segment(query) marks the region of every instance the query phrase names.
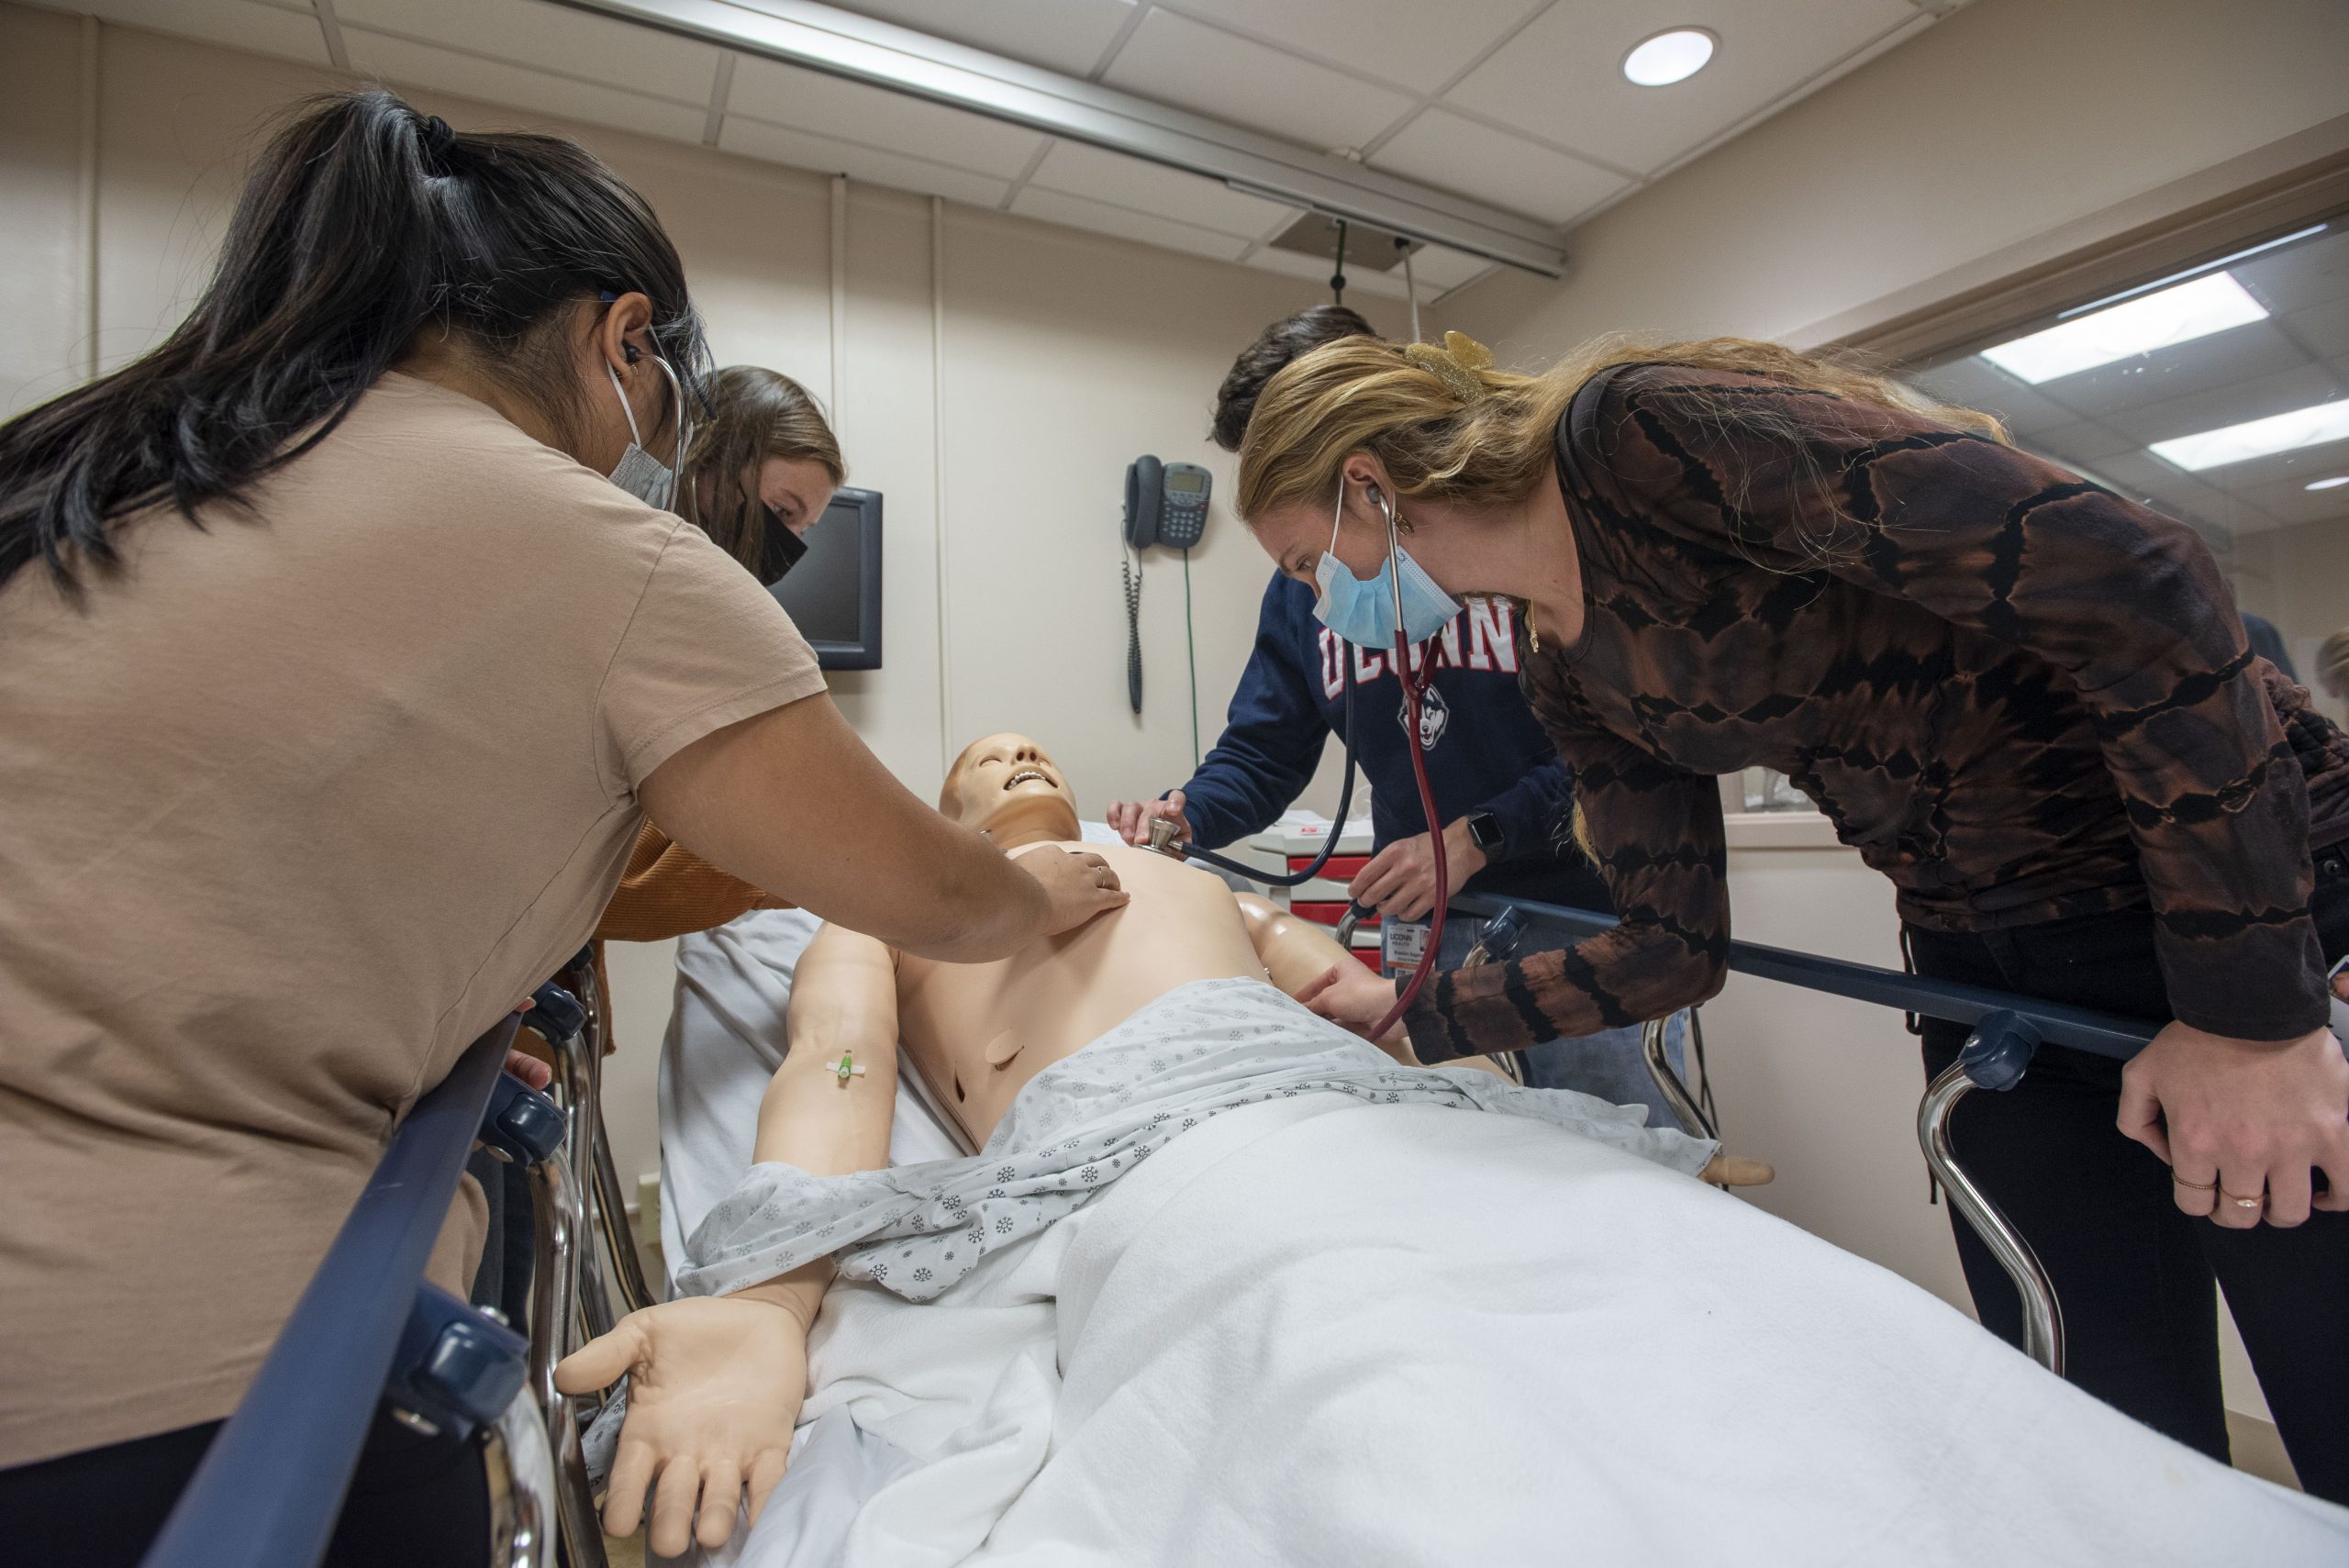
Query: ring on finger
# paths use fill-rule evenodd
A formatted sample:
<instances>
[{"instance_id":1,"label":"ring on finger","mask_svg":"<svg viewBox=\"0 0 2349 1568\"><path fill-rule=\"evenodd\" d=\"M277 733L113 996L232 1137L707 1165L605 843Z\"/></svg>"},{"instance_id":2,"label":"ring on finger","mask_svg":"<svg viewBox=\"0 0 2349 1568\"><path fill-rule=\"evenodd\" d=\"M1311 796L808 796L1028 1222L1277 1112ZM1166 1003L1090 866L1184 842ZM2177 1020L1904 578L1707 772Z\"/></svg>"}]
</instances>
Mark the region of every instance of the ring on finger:
<instances>
[{"instance_id":1,"label":"ring on finger","mask_svg":"<svg viewBox=\"0 0 2349 1568\"><path fill-rule=\"evenodd\" d=\"M2218 1184L2215 1179L2209 1183L2199 1183L2188 1181L2174 1171L2172 1178L2174 1185L2188 1190L2199 1192L2212 1192L2218 1190Z\"/></svg>"},{"instance_id":2,"label":"ring on finger","mask_svg":"<svg viewBox=\"0 0 2349 1568\"><path fill-rule=\"evenodd\" d=\"M2222 1186L2218 1188L2220 1195L2243 1209L2259 1209L2265 1207L2267 1200L2266 1193L2252 1196L2247 1196L2225 1191Z\"/></svg>"}]
</instances>

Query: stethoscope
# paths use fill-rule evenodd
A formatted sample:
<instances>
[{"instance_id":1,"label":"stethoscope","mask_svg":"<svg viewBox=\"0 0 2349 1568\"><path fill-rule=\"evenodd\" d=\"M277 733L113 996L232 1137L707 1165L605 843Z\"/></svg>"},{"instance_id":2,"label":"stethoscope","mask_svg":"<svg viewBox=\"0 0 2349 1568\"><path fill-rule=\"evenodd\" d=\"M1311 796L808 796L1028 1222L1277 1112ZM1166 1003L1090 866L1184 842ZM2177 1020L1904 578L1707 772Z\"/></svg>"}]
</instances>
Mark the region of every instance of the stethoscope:
<instances>
[{"instance_id":1,"label":"stethoscope","mask_svg":"<svg viewBox=\"0 0 2349 1568\"><path fill-rule=\"evenodd\" d=\"M1446 914L1447 855L1422 746L1421 701L1433 677L1435 663L1432 647L1425 648L1415 670L1404 631L1400 573L1396 564L1399 538L1397 510L1375 485L1370 487L1385 516L1389 550L1388 575L1397 630L1392 653L1395 671L1405 695L1407 744L1431 841L1436 889L1425 946L1409 979L1389 1012L1369 1033L1372 1040L1382 1038L1402 1018L1422 989L1440 949ZM1318 876L1336 849L1341 828L1348 820L1356 774L1353 659L1349 651L1344 657L1345 764L1336 823L1318 855L1300 872L1275 873L1175 840L1176 823L1171 818L1157 818L1152 825L1148 848L1176 860L1199 862L1269 886L1294 888ZM1341 929L1349 930L1365 911L1352 902Z\"/></svg>"}]
</instances>

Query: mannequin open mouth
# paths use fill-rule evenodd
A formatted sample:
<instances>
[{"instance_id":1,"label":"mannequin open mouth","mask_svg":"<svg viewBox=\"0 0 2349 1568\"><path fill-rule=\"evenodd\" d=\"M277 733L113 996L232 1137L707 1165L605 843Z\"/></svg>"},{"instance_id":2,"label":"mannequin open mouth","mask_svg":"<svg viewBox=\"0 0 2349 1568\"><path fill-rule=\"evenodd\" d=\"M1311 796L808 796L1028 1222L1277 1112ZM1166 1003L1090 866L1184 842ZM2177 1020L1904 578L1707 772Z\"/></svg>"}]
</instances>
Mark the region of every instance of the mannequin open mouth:
<instances>
[{"instance_id":1,"label":"mannequin open mouth","mask_svg":"<svg viewBox=\"0 0 2349 1568\"><path fill-rule=\"evenodd\" d=\"M1058 787L1047 774L1034 769L1022 769L1012 774L1003 787L1006 793L1026 782L1042 783L1051 787Z\"/></svg>"}]
</instances>

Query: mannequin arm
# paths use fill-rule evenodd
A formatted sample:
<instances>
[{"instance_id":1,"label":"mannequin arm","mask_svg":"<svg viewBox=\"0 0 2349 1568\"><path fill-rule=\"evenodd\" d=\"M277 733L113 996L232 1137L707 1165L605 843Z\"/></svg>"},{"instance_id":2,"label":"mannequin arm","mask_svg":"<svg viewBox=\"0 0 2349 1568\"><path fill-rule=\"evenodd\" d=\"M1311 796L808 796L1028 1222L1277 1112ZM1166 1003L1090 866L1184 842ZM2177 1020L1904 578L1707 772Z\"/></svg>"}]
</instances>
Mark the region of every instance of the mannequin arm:
<instances>
[{"instance_id":1,"label":"mannequin arm","mask_svg":"<svg viewBox=\"0 0 2349 1568\"><path fill-rule=\"evenodd\" d=\"M1236 899L1253 946L1273 984L1293 998L1337 964L1356 964L1359 961L1334 939L1326 927L1297 917L1256 894L1236 894ZM1385 1039L1375 1043L1405 1065L1421 1065L1412 1052L1406 1031L1399 1025ZM1497 1067L1483 1057L1463 1059L1446 1065L1480 1067L1506 1077Z\"/></svg>"},{"instance_id":2,"label":"mannequin arm","mask_svg":"<svg viewBox=\"0 0 2349 1568\"><path fill-rule=\"evenodd\" d=\"M634 1533L651 1492L650 1545L661 1556L679 1555L692 1539L713 1549L729 1538L745 1487L753 1522L782 1473L807 1384L806 1340L834 1271L829 1257L724 1296L683 1298L633 1313L557 1367L557 1386L567 1393L587 1393L628 1373L631 1389L605 1512L606 1529L618 1537ZM796 970L789 1015L790 1048L762 1104L754 1160L786 1162L818 1177L886 1165L896 1088L896 981L895 954L874 939L828 924L809 945ZM860 1073L839 1073L844 1051Z\"/></svg>"}]
</instances>

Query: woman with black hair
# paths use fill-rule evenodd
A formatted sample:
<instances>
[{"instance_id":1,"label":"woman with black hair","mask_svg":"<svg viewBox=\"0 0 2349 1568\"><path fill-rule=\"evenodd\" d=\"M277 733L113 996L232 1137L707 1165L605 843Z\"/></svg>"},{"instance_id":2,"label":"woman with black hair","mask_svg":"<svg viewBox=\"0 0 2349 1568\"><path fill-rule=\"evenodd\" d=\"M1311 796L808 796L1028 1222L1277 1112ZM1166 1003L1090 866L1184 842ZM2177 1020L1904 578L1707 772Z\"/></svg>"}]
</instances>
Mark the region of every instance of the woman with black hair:
<instances>
[{"instance_id":1,"label":"woman with black hair","mask_svg":"<svg viewBox=\"0 0 2349 1568\"><path fill-rule=\"evenodd\" d=\"M1122 901L1098 859L1042 851L1012 862L914 799L860 744L829 701L810 650L758 581L667 507L707 356L678 257L646 203L585 151L556 138L459 134L380 91L306 105L257 161L204 298L153 353L0 428L0 1314L9 1343L0 1397L0 1555L45 1565L134 1562L273 1340L405 1109L590 934L646 813L721 869L894 944L944 958L996 959ZM477 1466L377 1446L356 1478L333 1562L462 1562L487 1540ZM478 1227L476 1190L443 1245Z\"/></svg>"}]
</instances>

